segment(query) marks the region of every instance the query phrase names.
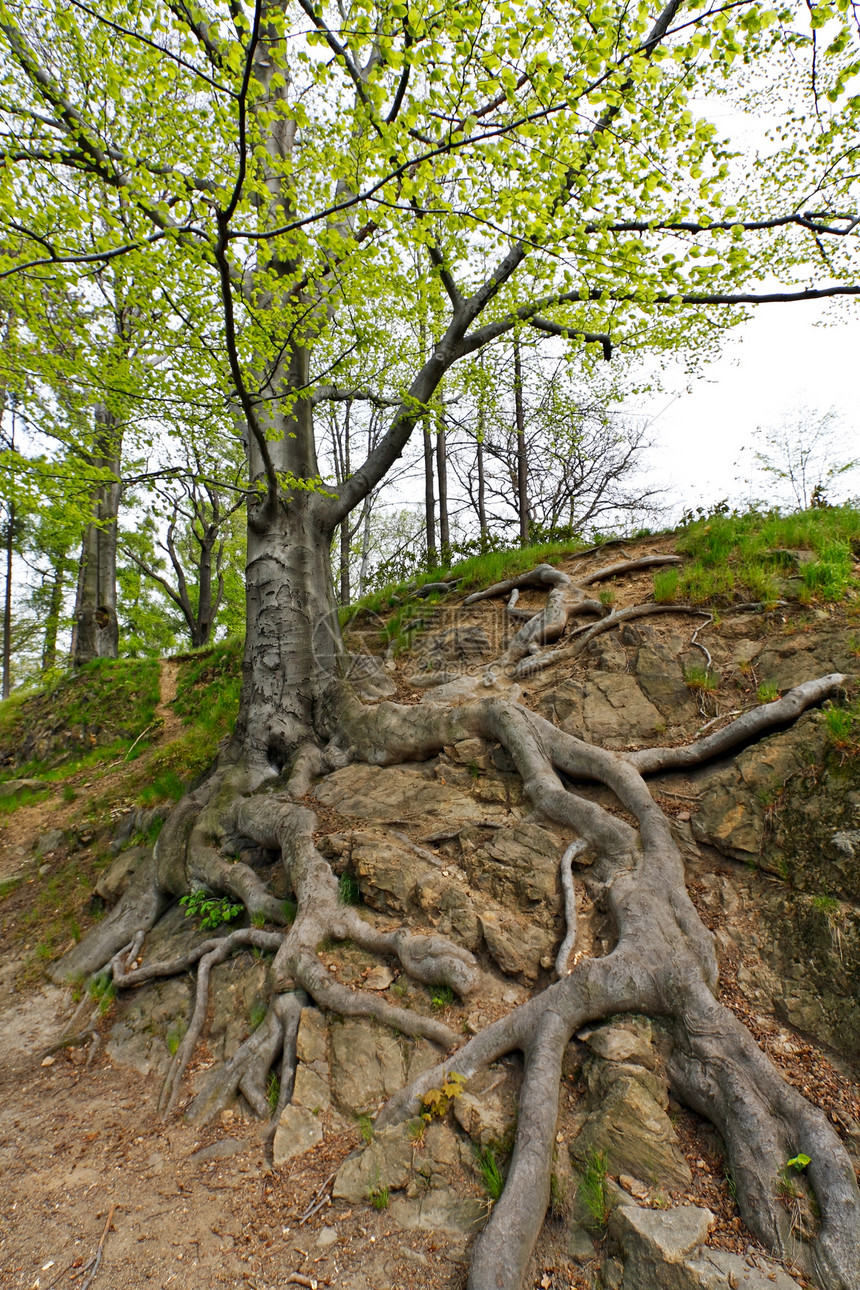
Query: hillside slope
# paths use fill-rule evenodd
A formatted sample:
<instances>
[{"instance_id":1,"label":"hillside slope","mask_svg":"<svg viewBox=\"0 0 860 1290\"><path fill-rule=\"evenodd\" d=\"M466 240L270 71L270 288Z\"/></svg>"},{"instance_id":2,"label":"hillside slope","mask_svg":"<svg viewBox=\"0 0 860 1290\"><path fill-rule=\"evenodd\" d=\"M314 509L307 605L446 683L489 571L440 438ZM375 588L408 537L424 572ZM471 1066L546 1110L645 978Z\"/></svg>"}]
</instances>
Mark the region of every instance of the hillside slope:
<instances>
[{"instance_id":1,"label":"hillside slope","mask_svg":"<svg viewBox=\"0 0 860 1290\"><path fill-rule=\"evenodd\" d=\"M415 1126L410 1140L392 1126L371 1135L369 1116L407 1081L439 1060L432 1043L305 1007L299 1028L296 1086L268 1148L240 1098L206 1128L154 1118L153 1101L190 1017L193 983L186 973L124 992L114 1001L105 982L80 999L44 982L41 966L67 949L118 895L152 846L165 807L207 766L236 701L239 651L232 645L170 664L105 667L3 715L0 736L8 805L0 830L0 927L6 952L0 978L4 1110L0 1113L0 1155L8 1182L1 1262L8 1285L25 1286L94 1251L113 1204L100 1284L288 1284L462 1286L466 1252L508 1164L523 1069L512 1055L463 1088L437 1088L451 1108ZM860 1165L860 913L860 738L856 699L860 626L850 547L827 533L816 551L808 531L706 558L713 537L696 530L553 559L575 581L616 562L683 555L683 562L600 580L600 608L621 615L611 629L562 637L555 660L528 676L489 666L511 643L507 593L463 605L465 586L429 600L378 598L348 624L354 678L368 700L456 703L476 693L504 694L586 741L621 751L685 745L813 677L844 673L828 711L814 706L796 722L698 768L664 770L648 778L685 860L687 890L717 946L721 1002L742 1019L788 1081L821 1108ZM391 961L342 940L319 945L320 960L335 982L363 989L465 1036L476 1034L552 980L569 913L558 864L570 838L531 808L505 751L483 739L462 739L428 761L387 766L345 765L312 788L317 846L340 877L341 897L381 932L402 923L445 936L478 957L481 988L467 998L416 984ZM565 1054L550 1211L528 1270L529 1286L639 1285L644 1269L682 1246L683 1285L708 1285L705 1263L730 1284L771 1284L783 1277L741 1222L722 1142L704 1119L670 1095L666 1021L634 1014L582 1029ZM207 1071L234 1054L265 1013L266 956L244 953L214 968L211 1010L181 1100L206 1088ZM586 854L575 871L576 937L571 963L611 953L615 932ZM208 935L177 905L161 921L146 948L147 960L184 951ZM801 1169L786 1162L780 1191L800 1247L819 1221ZM624 818L608 789L577 783L577 791ZM722 602L717 614L672 608L679 596ZM545 592L524 587L514 610L542 608ZM626 620L623 609L655 600L661 612ZM87 1042L44 1053L70 1030ZM40 1216L48 1203L57 1225L48 1238Z\"/></svg>"}]
</instances>

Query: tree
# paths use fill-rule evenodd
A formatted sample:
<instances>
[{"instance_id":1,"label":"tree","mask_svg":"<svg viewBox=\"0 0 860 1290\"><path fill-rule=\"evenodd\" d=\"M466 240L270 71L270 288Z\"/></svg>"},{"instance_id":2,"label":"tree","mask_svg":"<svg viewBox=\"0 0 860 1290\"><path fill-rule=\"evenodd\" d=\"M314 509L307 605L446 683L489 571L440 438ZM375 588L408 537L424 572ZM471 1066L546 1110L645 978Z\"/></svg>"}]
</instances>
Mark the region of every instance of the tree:
<instances>
[{"instance_id":1,"label":"tree","mask_svg":"<svg viewBox=\"0 0 860 1290\"><path fill-rule=\"evenodd\" d=\"M713 321L731 322L754 303L860 293L854 263L851 135L860 105L849 93L857 49L844 2L813 7L815 36L793 28L794 10L669 0L652 22L644 5L576 0L534 6L450 4L427 14L393 0L341 9L307 0L261 0L254 6L32 3L0 13L5 48L2 207L8 232L0 271L17 283L124 259L133 267L140 310L164 310L163 337L182 349L174 398L214 390L232 411L248 450L247 629L241 707L232 738L206 782L179 804L125 898L55 970L61 978L110 967L119 985L143 979L131 966L144 934L174 897L200 885L240 898L253 918L282 927L284 910L251 867L224 856L235 836L281 852L299 910L289 931L243 930L220 942L219 954L248 942L275 948L268 1018L206 1094L210 1110L240 1087L263 1110L266 1071L294 1025L302 988L331 1010L362 1012L449 1046L456 1038L437 1022L342 989L322 970L314 948L329 933L396 955L413 976L467 993L475 981L470 955L445 938L375 933L337 901L337 881L313 843L314 816L300 801L314 776L351 758L377 763L419 757L473 734L505 744L535 805L595 850L619 942L606 959L586 959L549 989L473 1039L445 1064L466 1075L513 1047L526 1055L518 1134L506 1189L475 1249L471 1285L517 1287L547 1205L559 1074L567 1038L587 1020L633 1008L670 1016L677 1030L672 1085L723 1132L745 1219L773 1248L788 1248L790 1226L769 1185L803 1124L823 1224L806 1260L827 1287L857 1288L860 1201L853 1172L827 1122L784 1085L745 1032L715 1000L716 969L711 942L684 891L682 860L640 774L649 764L586 746L500 699L455 708L363 707L345 684L328 553L338 527L384 478L429 413L444 376L456 363L528 328L600 351L713 344ZM397 396L384 436L339 486L321 481L314 430L314 392L383 330L388 333L383 392ZM731 87L734 67L762 60L798 100L812 88L817 132L784 110L785 138L754 176L733 173L730 151L688 104ZM546 610L514 636L502 663L516 669L590 599L544 567L531 579L550 588ZM567 790L557 772L610 784L640 831ZM415 344L407 319L424 317L428 300L444 312L431 352ZM788 715L832 689L832 677L735 731ZM165 1099L171 1105L200 1026L196 1018L180 1048ZM803 287L803 256L827 244L827 264ZM390 1105L388 1117L414 1108L420 1081ZM781 274L785 290L755 290L765 273ZM102 215L98 230L80 212L93 205ZM256 792L280 779L278 797Z\"/></svg>"},{"instance_id":2,"label":"tree","mask_svg":"<svg viewBox=\"0 0 860 1290\"><path fill-rule=\"evenodd\" d=\"M784 418L779 427L758 427L753 436L754 444L752 449L756 469L766 476L771 486L776 480L783 496L798 509L804 510L814 505L825 505L834 484L851 474L860 464L860 458L847 456L848 449L834 409L819 415L809 409L799 409L794 415Z\"/></svg>"}]
</instances>

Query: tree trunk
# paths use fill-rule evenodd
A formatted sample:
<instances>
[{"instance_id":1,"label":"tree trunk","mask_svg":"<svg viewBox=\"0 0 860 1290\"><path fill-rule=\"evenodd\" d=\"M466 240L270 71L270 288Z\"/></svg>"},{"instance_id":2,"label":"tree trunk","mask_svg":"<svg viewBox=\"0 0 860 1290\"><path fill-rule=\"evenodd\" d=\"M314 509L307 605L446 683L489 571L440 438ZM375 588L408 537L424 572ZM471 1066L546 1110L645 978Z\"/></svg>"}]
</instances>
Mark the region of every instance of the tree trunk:
<instances>
[{"instance_id":1,"label":"tree trunk","mask_svg":"<svg viewBox=\"0 0 860 1290\"><path fill-rule=\"evenodd\" d=\"M56 666L57 654L57 642L59 622L61 612L65 580L64 564L66 557L64 552L58 559L53 572L48 610L45 622L42 656L42 672L49 672Z\"/></svg>"},{"instance_id":2,"label":"tree trunk","mask_svg":"<svg viewBox=\"0 0 860 1290\"><path fill-rule=\"evenodd\" d=\"M483 399L481 398L478 411L477 462L477 469L478 481L477 500L481 550L484 551L487 539L486 498L486 489L484 451L484 435L485 431Z\"/></svg>"},{"instance_id":3,"label":"tree trunk","mask_svg":"<svg viewBox=\"0 0 860 1290\"><path fill-rule=\"evenodd\" d=\"M423 436L425 492L424 498L427 557L427 566L433 569L438 563L435 522L434 469L434 459L433 444L429 425L425 422Z\"/></svg>"},{"instance_id":4,"label":"tree trunk","mask_svg":"<svg viewBox=\"0 0 860 1290\"><path fill-rule=\"evenodd\" d=\"M446 428L444 418L440 416L436 447L439 500L439 524L440 556L443 563L447 563L450 559L450 539L448 505Z\"/></svg>"},{"instance_id":5,"label":"tree trunk","mask_svg":"<svg viewBox=\"0 0 860 1290\"><path fill-rule=\"evenodd\" d=\"M96 409L96 450L93 464L110 472L112 479L94 489L92 518L84 532L75 619L76 627L73 645L73 666L78 667L100 657L114 658L118 657L118 628L116 595L117 519L120 496L120 473L121 429L117 418L103 404Z\"/></svg>"},{"instance_id":6,"label":"tree trunk","mask_svg":"<svg viewBox=\"0 0 860 1290\"><path fill-rule=\"evenodd\" d=\"M351 592L350 583L349 557L350 551L350 524L347 516L340 524L340 603L344 606L349 605Z\"/></svg>"},{"instance_id":7,"label":"tree trunk","mask_svg":"<svg viewBox=\"0 0 860 1290\"><path fill-rule=\"evenodd\" d=\"M12 581L15 523L16 516L14 503L9 502L6 535L6 561L3 621L2 691L2 699L8 699L11 689L11 657Z\"/></svg>"},{"instance_id":8,"label":"tree trunk","mask_svg":"<svg viewBox=\"0 0 860 1290\"><path fill-rule=\"evenodd\" d=\"M514 393L517 445L517 502L519 517L520 543L524 546L528 544L530 523L528 496L528 467L525 434L525 424L522 391L522 373L519 341L515 338L513 343L514 355Z\"/></svg>"}]
</instances>

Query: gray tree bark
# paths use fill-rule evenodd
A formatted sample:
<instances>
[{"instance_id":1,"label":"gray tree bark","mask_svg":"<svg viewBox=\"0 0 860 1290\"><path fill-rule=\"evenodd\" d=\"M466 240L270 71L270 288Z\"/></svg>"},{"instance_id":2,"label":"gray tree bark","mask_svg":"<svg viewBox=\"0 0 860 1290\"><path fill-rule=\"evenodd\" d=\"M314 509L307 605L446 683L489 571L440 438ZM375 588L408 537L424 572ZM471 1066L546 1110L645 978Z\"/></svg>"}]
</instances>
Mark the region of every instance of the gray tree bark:
<instances>
[{"instance_id":1,"label":"gray tree bark","mask_svg":"<svg viewBox=\"0 0 860 1290\"><path fill-rule=\"evenodd\" d=\"M103 403L95 410L95 447L92 464L110 473L111 478L94 489L91 520L84 531L74 621L72 660L74 666L79 667L97 658L117 658L119 635L117 613L116 571L117 559L117 521L121 491L120 472L122 428L118 419Z\"/></svg>"}]
</instances>

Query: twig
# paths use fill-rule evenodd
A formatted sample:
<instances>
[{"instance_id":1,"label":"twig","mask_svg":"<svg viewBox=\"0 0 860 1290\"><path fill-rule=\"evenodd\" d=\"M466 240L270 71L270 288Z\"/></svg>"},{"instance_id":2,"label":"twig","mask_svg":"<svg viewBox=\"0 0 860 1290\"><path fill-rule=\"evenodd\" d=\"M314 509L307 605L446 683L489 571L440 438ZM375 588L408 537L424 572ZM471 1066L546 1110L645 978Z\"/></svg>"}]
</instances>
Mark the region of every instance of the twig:
<instances>
[{"instance_id":1,"label":"twig","mask_svg":"<svg viewBox=\"0 0 860 1290\"><path fill-rule=\"evenodd\" d=\"M105 1225L94 1256L88 1263L83 1270L90 1268L92 1269L86 1280L80 1286L79 1290L87 1290L97 1273L102 1259L103 1247L115 1213L116 1206L114 1203L110 1208Z\"/></svg>"},{"instance_id":2,"label":"twig","mask_svg":"<svg viewBox=\"0 0 860 1290\"><path fill-rule=\"evenodd\" d=\"M699 649L704 653L706 660L708 669L711 669L713 660L707 648L697 640L698 633L713 622L713 615L709 615L707 621L699 625L691 636L691 646Z\"/></svg>"},{"instance_id":3,"label":"twig","mask_svg":"<svg viewBox=\"0 0 860 1290\"><path fill-rule=\"evenodd\" d=\"M334 1171L324 1182L313 1196L309 1205L304 1212L299 1221L299 1227L307 1221L326 1203L331 1203L330 1198L325 1194L328 1188L335 1179L337 1171Z\"/></svg>"},{"instance_id":4,"label":"twig","mask_svg":"<svg viewBox=\"0 0 860 1290\"><path fill-rule=\"evenodd\" d=\"M130 746L125 755L124 760L127 761L131 753L143 737L159 723L153 722L142 731Z\"/></svg>"}]
</instances>

